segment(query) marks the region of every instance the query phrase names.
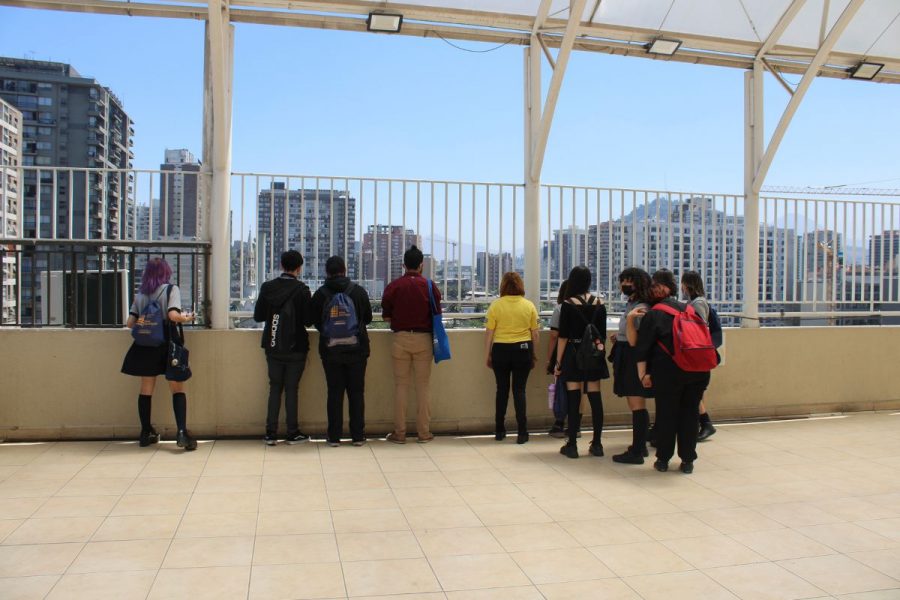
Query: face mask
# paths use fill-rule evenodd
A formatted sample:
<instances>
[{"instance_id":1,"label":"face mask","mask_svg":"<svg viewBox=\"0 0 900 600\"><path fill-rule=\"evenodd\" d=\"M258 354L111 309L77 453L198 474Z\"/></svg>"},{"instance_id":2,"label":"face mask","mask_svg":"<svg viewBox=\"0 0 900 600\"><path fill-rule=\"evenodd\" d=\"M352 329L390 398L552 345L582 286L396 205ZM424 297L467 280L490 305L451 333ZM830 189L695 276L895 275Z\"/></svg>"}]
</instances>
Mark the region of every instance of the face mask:
<instances>
[{"instance_id":1,"label":"face mask","mask_svg":"<svg viewBox=\"0 0 900 600\"><path fill-rule=\"evenodd\" d=\"M634 292L634 287L631 285L624 285L620 287L623 294L630 297Z\"/></svg>"}]
</instances>

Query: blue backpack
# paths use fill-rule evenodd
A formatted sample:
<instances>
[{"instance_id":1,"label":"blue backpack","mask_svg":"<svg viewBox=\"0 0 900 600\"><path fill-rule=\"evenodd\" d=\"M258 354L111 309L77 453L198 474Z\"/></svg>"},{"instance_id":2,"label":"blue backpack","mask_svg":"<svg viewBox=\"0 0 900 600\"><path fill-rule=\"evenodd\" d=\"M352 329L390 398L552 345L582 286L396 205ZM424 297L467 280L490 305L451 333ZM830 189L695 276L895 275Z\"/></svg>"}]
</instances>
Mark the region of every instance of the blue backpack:
<instances>
[{"instance_id":1,"label":"blue backpack","mask_svg":"<svg viewBox=\"0 0 900 600\"><path fill-rule=\"evenodd\" d=\"M137 323L132 329L132 336L136 345L147 347L159 347L166 343L165 312L159 303L159 295L149 301L141 312ZM166 306L168 306L172 285L168 285L166 291Z\"/></svg>"},{"instance_id":2,"label":"blue backpack","mask_svg":"<svg viewBox=\"0 0 900 600\"><path fill-rule=\"evenodd\" d=\"M343 292L334 293L330 290L323 288L324 294L329 295L323 308L322 321L322 334L326 340L326 346L330 353L343 353L357 350L359 346L359 324L355 304L349 295L351 290L356 286L351 282Z\"/></svg>"}]
</instances>

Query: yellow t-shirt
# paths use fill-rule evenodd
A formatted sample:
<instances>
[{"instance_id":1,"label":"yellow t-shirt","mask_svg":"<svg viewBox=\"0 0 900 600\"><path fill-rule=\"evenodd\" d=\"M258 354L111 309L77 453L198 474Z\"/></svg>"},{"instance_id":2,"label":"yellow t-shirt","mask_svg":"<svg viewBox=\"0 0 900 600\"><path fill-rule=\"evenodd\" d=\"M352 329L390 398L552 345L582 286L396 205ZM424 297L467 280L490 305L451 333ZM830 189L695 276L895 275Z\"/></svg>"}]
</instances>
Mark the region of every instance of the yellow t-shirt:
<instances>
[{"instance_id":1,"label":"yellow t-shirt","mask_svg":"<svg viewBox=\"0 0 900 600\"><path fill-rule=\"evenodd\" d=\"M495 300L489 307L486 317L486 328L495 331L493 341L497 343L512 343L528 341L532 339L531 331L538 328L538 315L534 304L523 296L508 295Z\"/></svg>"}]
</instances>

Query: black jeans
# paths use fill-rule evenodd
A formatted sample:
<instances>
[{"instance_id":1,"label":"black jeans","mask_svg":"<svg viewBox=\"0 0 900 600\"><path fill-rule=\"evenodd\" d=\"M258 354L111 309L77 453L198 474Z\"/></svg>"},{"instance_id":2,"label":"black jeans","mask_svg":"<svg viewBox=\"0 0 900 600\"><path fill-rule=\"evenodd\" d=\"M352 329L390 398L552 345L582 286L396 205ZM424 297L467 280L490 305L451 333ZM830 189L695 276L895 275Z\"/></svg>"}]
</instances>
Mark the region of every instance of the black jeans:
<instances>
[{"instance_id":1,"label":"black jeans","mask_svg":"<svg viewBox=\"0 0 900 600\"><path fill-rule=\"evenodd\" d=\"M668 462L675 453L676 439L678 456L685 462L693 462L697 457L696 450L698 431L699 405L710 378L708 373L693 373L674 376L653 373L653 385L656 395L656 433L657 447L656 458Z\"/></svg>"},{"instance_id":2,"label":"black jeans","mask_svg":"<svg viewBox=\"0 0 900 600\"><path fill-rule=\"evenodd\" d=\"M323 364L327 385L328 441L336 442L341 439L343 432L343 399L346 391L348 399L349 424L352 441L361 441L365 440L364 405L364 389L367 358L362 358L355 361L345 363L323 360Z\"/></svg>"},{"instance_id":3,"label":"black jeans","mask_svg":"<svg viewBox=\"0 0 900 600\"><path fill-rule=\"evenodd\" d=\"M533 365L532 360L532 341L512 343L494 343L491 349L492 367L495 375L497 387L495 402L495 415L496 431L500 433L505 432L505 419L508 403L511 379L518 432L527 432L526 407L526 384Z\"/></svg>"},{"instance_id":4,"label":"black jeans","mask_svg":"<svg viewBox=\"0 0 900 600\"><path fill-rule=\"evenodd\" d=\"M277 434L282 393L284 393L284 399L288 437L299 432L298 415L298 387L306 364L306 354L293 354L286 356L279 356L267 355L267 359L269 382L269 390L268 407L266 423L266 434L273 435Z\"/></svg>"}]
</instances>

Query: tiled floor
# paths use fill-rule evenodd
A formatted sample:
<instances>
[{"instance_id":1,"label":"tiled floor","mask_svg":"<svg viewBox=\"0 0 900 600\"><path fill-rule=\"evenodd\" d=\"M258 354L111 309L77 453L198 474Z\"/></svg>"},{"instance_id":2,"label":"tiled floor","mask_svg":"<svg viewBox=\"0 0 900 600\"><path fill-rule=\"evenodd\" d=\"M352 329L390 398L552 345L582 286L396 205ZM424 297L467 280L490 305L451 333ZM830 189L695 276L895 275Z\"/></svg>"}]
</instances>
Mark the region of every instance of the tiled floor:
<instances>
[{"instance_id":1,"label":"tiled floor","mask_svg":"<svg viewBox=\"0 0 900 600\"><path fill-rule=\"evenodd\" d=\"M77 442L0 445L0 599L44 598L137 599L323 598L486 599L695 599L790 600L795 599L900 600L900 414L866 414L833 418L720 426L718 435L702 445L694 474L669 473L655 473L649 461L641 467L615 465L608 457L628 444L630 432L607 432L605 458L587 457L585 436L580 460L570 460L557 453L560 442L538 434L525 446L483 438L439 438L430 444L398 446L377 440L362 448L329 448L321 443L267 448L257 441L203 442L195 453L184 454L169 443L141 450L135 443Z\"/></svg>"}]
</instances>

